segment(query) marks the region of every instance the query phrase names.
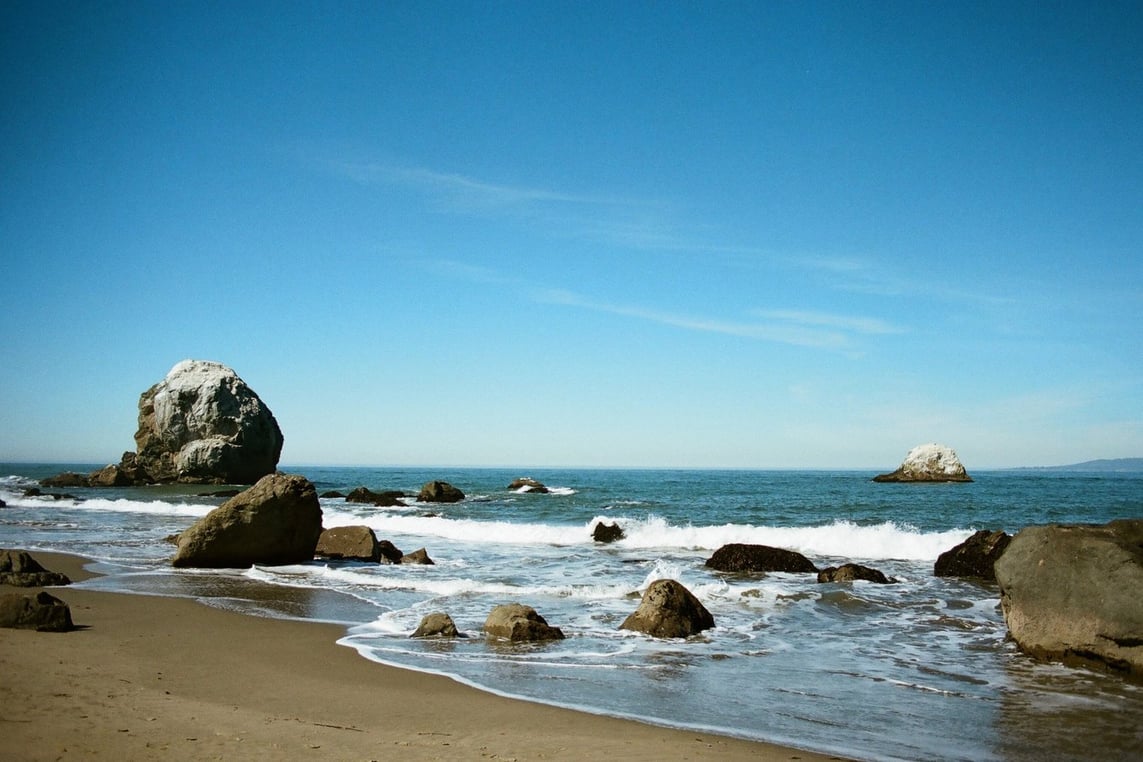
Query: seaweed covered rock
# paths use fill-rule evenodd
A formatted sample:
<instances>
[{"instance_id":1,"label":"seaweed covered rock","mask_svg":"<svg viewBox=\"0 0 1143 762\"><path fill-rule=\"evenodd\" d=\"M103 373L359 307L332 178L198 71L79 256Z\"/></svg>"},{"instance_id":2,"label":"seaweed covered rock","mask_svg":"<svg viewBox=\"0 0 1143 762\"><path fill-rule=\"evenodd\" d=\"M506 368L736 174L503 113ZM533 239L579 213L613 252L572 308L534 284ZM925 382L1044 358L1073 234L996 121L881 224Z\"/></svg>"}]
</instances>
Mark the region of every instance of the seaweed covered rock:
<instances>
[{"instance_id":1,"label":"seaweed covered rock","mask_svg":"<svg viewBox=\"0 0 1143 762\"><path fill-rule=\"evenodd\" d=\"M216 508L179 535L178 548L172 562L175 567L244 568L256 564L281 564L302 563L312 560L322 529L322 512L313 484L300 475L272 474L261 479L253 486Z\"/></svg>"},{"instance_id":2,"label":"seaweed covered rock","mask_svg":"<svg viewBox=\"0 0 1143 762\"><path fill-rule=\"evenodd\" d=\"M620 629L642 632L656 638L686 638L715 626L713 617L693 593L680 583L671 579L661 579L650 583L637 609L620 624Z\"/></svg>"},{"instance_id":3,"label":"seaweed covered rock","mask_svg":"<svg viewBox=\"0 0 1143 762\"><path fill-rule=\"evenodd\" d=\"M818 568L807 558L798 552L764 545L734 543L721 546L706 562L706 566L722 572L771 572L818 573Z\"/></svg>"}]
</instances>

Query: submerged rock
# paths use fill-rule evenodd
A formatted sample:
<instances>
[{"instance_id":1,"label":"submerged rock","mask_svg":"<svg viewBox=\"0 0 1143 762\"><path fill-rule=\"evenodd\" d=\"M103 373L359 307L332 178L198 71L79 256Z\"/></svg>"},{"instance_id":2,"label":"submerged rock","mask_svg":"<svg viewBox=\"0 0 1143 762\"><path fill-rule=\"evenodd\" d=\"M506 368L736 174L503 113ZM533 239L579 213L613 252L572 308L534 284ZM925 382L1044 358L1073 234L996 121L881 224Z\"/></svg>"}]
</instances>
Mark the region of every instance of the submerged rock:
<instances>
[{"instance_id":1,"label":"submerged rock","mask_svg":"<svg viewBox=\"0 0 1143 762\"><path fill-rule=\"evenodd\" d=\"M770 572L815 573L819 570L808 558L798 552L764 545L734 543L721 546L706 562L706 566L723 572Z\"/></svg>"},{"instance_id":2,"label":"submerged rock","mask_svg":"<svg viewBox=\"0 0 1143 762\"><path fill-rule=\"evenodd\" d=\"M893 472L876 476L872 481L879 482L972 482L954 450L944 445L932 443L917 446L909 452L900 467Z\"/></svg>"},{"instance_id":3,"label":"submerged rock","mask_svg":"<svg viewBox=\"0 0 1143 762\"><path fill-rule=\"evenodd\" d=\"M1011 536L1000 530L979 530L963 542L940 555L934 565L934 575L940 577L962 577L977 578L994 582L996 578L994 566L1011 542Z\"/></svg>"},{"instance_id":4,"label":"submerged rock","mask_svg":"<svg viewBox=\"0 0 1143 762\"><path fill-rule=\"evenodd\" d=\"M1035 658L1080 664L1143 679L1143 519L1117 520L1104 525L1055 525L1027 527L1015 535L994 566L1001 594L1001 604L1010 634L1020 649Z\"/></svg>"},{"instance_id":5,"label":"submerged rock","mask_svg":"<svg viewBox=\"0 0 1143 762\"><path fill-rule=\"evenodd\" d=\"M518 492L542 494L547 494L551 491L545 485L538 481L529 477L521 477L514 480L508 487L509 490Z\"/></svg>"},{"instance_id":6,"label":"submerged rock","mask_svg":"<svg viewBox=\"0 0 1143 762\"><path fill-rule=\"evenodd\" d=\"M656 638L686 638L714 627L714 618L693 593L680 583L671 579L661 579L650 583L637 609L620 624L620 629L642 632Z\"/></svg>"},{"instance_id":7,"label":"submerged rock","mask_svg":"<svg viewBox=\"0 0 1143 762\"><path fill-rule=\"evenodd\" d=\"M872 582L878 584L891 584L897 581L888 577L882 572L876 569L853 563L848 563L837 567L828 567L818 572L817 583L842 582L850 582L860 580Z\"/></svg>"},{"instance_id":8,"label":"submerged rock","mask_svg":"<svg viewBox=\"0 0 1143 762\"><path fill-rule=\"evenodd\" d=\"M484 632L493 637L500 638L515 642L539 641L565 638L561 628L551 626L532 607L517 603L498 605L490 612L483 626Z\"/></svg>"},{"instance_id":9,"label":"submerged rock","mask_svg":"<svg viewBox=\"0 0 1143 762\"><path fill-rule=\"evenodd\" d=\"M175 567L244 568L256 564L288 564L312 561L322 529L322 512L313 484L300 475L272 474L261 479L255 485L219 506L179 535L178 548L172 562Z\"/></svg>"}]
</instances>

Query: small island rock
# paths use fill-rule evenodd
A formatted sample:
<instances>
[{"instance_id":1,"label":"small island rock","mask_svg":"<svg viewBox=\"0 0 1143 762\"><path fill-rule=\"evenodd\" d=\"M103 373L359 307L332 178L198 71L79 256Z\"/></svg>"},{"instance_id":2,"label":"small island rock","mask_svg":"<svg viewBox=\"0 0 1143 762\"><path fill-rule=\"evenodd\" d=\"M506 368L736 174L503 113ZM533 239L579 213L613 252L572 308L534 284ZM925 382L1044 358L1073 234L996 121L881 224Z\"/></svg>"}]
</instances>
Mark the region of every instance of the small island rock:
<instances>
[{"instance_id":1,"label":"small island rock","mask_svg":"<svg viewBox=\"0 0 1143 762\"><path fill-rule=\"evenodd\" d=\"M954 450L944 445L931 443L918 446L909 451L900 467L894 471L874 477L875 482L972 482Z\"/></svg>"},{"instance_id":2,"label":"small island rock","mask_svg":"<svg viewBox=\"0 0 1143 762\"><path fill-rule=\"evenodd\" d=\"M540 482L529 477L521 477L514 480L508 487L509 490L524 493L549 494L550 489Z\"/></svg>"},{"instance_id":3,"label":"small island rock","mask_svg":"<svg viewBox=\"0 0 1143 762\"><path fill-rule=\"evenodd\" d=\"M466 497L462 491L447 482L436 480L427 483L423 486L418 496L417 501L424 502L454 503L462 500Z\"/></svg>"}]
</instances>

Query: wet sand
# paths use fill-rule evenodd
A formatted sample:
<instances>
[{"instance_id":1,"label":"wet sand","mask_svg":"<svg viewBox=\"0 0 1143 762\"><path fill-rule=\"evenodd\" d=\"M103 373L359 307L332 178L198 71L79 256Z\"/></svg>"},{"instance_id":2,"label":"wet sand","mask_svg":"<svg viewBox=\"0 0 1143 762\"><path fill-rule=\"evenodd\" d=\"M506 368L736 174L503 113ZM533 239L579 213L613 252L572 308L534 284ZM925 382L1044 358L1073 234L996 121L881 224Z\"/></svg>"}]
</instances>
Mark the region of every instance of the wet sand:
<instances>
[{"instance_id":1,"label":"wet sand","mask_svg":"<svg viewBox=\"0 0 1143 762\"><path fill-rule=\"evenodd\" d=\"M191 600L94 591L65 587L47 590L69 604L76 630L62 634L0 628L0 759L45 760L88 758L123 760L261 759L356 760L402 759L631 760L835 760L839 757L691 731L677 730L499 697L442 677L376 664L335 643L345 632L337 625L268 619L214 609ZM74 582L89 577L82 558L62 554L32 553L45 568L66 573ZM34 594L35 589L0 586L0 593Z\"/></svg>"}]
</instances>

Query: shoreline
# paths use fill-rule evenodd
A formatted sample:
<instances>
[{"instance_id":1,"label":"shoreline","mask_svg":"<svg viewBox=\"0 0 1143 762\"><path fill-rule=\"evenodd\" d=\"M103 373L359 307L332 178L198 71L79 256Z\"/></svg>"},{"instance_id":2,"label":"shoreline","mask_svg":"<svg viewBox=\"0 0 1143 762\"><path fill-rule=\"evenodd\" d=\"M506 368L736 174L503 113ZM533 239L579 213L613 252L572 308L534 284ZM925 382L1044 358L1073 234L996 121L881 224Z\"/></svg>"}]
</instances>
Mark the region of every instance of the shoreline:
<instances>
[{"instance_id":1,"label":"shoreline","mask_svg":"<svg viewBox=\"0 0 1143 762\"><path fill-rule=\"evenodd\" d=\"M649 724L497 695L443 676L377 663L336 642L346 631L341 625L266 618L216 609L193 600L62 587L45 589L69 604L76 629L64 634L0 628L0 669L8 699L0 713L0 755L33 761L105 754L124 759L261 759L370 760L393 754L412 760L461 759L797 760L819 762L844 758L767 743ZM63 572L75 582L97 576L83 568L90 560L65 553L31 552L48 570ZM0 586L0 593L31 594L40 589Z\"/></svg>"}]
</instances>

